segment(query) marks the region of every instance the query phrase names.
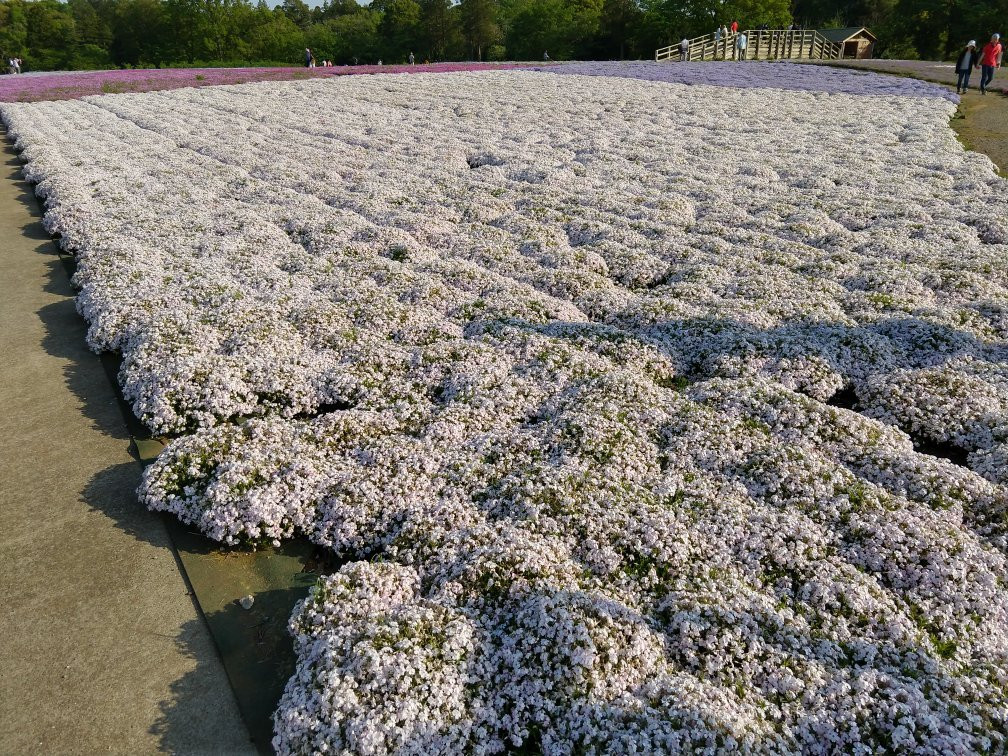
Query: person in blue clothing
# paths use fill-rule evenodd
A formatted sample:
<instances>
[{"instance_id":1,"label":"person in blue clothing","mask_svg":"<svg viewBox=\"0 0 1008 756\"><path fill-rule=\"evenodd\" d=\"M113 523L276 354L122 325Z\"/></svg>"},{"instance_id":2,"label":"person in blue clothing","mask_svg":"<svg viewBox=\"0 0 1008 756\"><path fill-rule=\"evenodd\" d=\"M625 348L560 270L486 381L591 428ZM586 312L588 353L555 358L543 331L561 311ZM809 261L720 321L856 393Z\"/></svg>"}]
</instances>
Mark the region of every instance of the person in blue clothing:
<instances>
[{"instance_id":1,"label":"person in blue clothing","mask_svg":"<svg viewBox=\"0 0 1008 756\"><path fill-rule=\"evenodd\" d=\"M962 93L968 90L970 76L973 69L979 66L980 56L976 48L976 40L970 40L959 55L956 64L955 69L958 76L957 83L957 93Z\"/></svg>"}]
</instances>

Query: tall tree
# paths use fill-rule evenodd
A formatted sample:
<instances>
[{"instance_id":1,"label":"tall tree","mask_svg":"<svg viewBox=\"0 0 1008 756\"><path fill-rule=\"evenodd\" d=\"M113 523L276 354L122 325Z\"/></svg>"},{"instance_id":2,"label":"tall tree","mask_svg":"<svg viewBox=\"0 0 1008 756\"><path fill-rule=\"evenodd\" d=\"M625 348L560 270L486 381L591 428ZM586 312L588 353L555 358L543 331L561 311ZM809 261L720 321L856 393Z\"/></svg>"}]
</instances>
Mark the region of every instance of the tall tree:
<instances>
[{"instance_id":1,"label":"tall tree","mask_svg":"<svg viewBox=\"0 0 1008 756\"><path fill-rule=\"evenodd\" d=\"M420 36L420 21L421 9L416 0L376 0L371 7L381 12L381 21L379 25L379 33L383 41L383 56L390 61L404 61L409 53L417 49Z\"/></svg>"},{"instance_id":2,"label":"tall tree","mask_svg":"<svg viewBox=\"0 0 1008 756\"><path fill-rule=\"evenodd\" d=\"M7 0L7 2L0 2L0 52L3 56L3 65L10 57L18 57L25 58L28 50L28 22L23 0Z\"/></svg>"},{"instance_id":3,"label":"tall tree","mask_svg":"<svg viewBox=\"0 0 1008 756\"><path fill-rule=\"evenodd\" d=\"M32 66L45 70L69 68L76 52L78 41L76 26L73 16L67 6L54 0L37 0L26 5L27 37L26 41L28 49L32 51L32 56L28 61Z\"/></svg>"},{"instance_id":4,"label":"tall tree","mask_svg":"<svg viewBox=\"0 0 1008 756\"><path fill-rule=\"evenodd\" d=\"M642 11L635 0L605 0L602 9L600 22L599 49L605 57L615 57L623 60L633 48L634 33L640 22Z\"/></svg>"},{"instance_id":5,"label":"tall tree","mask_svg":"<svg viewBox=\"0 0 1008 756\"><path fill-rule=\"evenodd\" d=\"M308 29L312 22L312 15L310 7L302 0L284 0L279 7L285 15L299 27L303 30Z\"/></svg>"},{"instance_id":6,"label":"tall tree","mask_svg":"<svg viewBox=\"0 0 1008 756\"><path fill-rule=\"evenodd\" d=\"M477 60L484 60L484 51L498 39L499 31L496 21L496 6L492 0L461 0L460 6L463 32L473 58Z\"/></svg>"},{"instance_id":7,"label":"tall tree","mask_svg":"<svg viewBox=\"0 0 1008 756\"><path fill-rule=\"evenodd\" d=\"M305 33L279 9L273 11L263 4L256 8L249 34L252 55L255 60L266 62L300 63L303 59L303 52L306 45Z\"/></svg>"},{"instance_id":8,"label":"tall tree","mask_svg":"<svg viewBox=\"0 0 1008 756\"><path fill-rule=\"evenodd\" d=\"M110 51L113 61L120 66L157 65L166 60L165 45L167 41L164 4L158 0L119 0L116 5L116 12L113 32L114 36Z\"/></svg>"},{"instance_id":9,"label":"tall tree","mask_svg":"<svg viewBox=\"0 0 1008 756\"><path fill-rule=\"evenodd\" d=\"M453 14L451 0L420 0L420 36L421 48L428 59L435 61L446 60L450 48L454 47L459 34L455 14Z\"/></svg>"}]
</instances>

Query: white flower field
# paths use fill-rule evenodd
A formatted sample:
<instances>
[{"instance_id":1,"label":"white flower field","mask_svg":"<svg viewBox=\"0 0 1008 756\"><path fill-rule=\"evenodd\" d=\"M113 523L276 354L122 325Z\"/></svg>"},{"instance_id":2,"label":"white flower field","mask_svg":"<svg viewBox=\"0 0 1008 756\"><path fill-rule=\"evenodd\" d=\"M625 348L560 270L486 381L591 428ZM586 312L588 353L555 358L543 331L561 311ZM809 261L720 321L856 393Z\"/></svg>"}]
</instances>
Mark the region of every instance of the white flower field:
<instances>
[{"instance_id":1,"label":"white flower field","mask_svg":"<svg viewBox=\"0 0 1008 756\"><path fill-rule=\"evenodd\" d=\"M956 104L939 86L817 67L732 63L722 65L580 64L552 69L372 76L203 88L0 107L45 207L45 225L77 259L78 303L93 349L122 351L121 387L141 420L174 439L145 473L139 497L226 543L269 543L302 534L350 561L319 584L290 620L299 660L274 719L279 753L409 754L771 752L964 753L1008 748L1008 190L986 157L963 150L947 124Z\"/></svg>"}]
</instances>

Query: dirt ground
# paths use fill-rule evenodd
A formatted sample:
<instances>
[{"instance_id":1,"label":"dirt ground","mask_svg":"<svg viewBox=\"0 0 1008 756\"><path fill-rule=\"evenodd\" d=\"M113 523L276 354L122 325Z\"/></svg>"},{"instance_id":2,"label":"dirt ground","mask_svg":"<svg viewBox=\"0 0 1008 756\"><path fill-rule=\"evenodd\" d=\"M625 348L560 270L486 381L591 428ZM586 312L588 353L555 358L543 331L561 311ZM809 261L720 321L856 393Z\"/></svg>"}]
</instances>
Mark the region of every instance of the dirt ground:
<instances>
[{"instance_id":1,"label":"dirt ground","mask_svg":"<svg viewBox=\"0 0 1008 756\"><path fill-rule=\"evenodd\" d=\"M1008 96L1001 94L990 94L983 96L976 92L968 92L963 98L957 116L952 120L951 125L958 135L962 143L969 149L984 153L999 167L1001 175L1008 178Z\"/></svg>"}]
</instances>

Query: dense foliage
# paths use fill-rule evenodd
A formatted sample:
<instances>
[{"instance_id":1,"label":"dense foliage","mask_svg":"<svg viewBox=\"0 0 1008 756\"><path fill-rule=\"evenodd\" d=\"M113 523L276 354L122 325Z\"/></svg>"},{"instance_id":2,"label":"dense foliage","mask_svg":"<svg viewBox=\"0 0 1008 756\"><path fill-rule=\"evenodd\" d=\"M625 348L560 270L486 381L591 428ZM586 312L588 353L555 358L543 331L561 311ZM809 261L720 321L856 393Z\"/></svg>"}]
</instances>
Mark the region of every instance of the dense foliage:
<instances>
[{"instance_id":1,"label":"dense foliage","mask_svg":"<svg viewBox=\"0 0 1008 756\"><path fill-rule=\"evenodd\" d=\"M235 0L0 0L0 53L5 57L20 56L26 70L210 64L301 63L306 45L314 51L317 59L346 63L404 62L412 51L418 61L518 59L541 59L547 50L553 59L601 59L650 57L656 47L713 30L715 24L737 18L745 28L765 23L778 28L796 21L810 28L867 24L881 36L878 51L888 57L947 57L970 37L981 38L994 31L995 20L1008 17L1008 0L974 3L921 0L794 0L556 0L373 0L366 8L353 0L326 0L320 7L311 7L301 0L285 0L277 7Z\"/></svg>"}]
</instances>

